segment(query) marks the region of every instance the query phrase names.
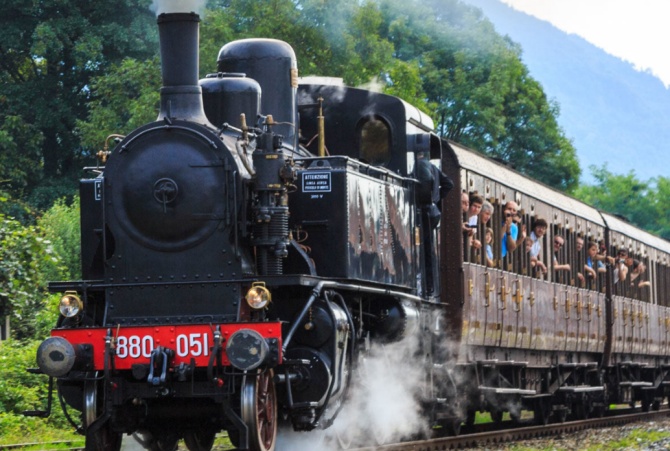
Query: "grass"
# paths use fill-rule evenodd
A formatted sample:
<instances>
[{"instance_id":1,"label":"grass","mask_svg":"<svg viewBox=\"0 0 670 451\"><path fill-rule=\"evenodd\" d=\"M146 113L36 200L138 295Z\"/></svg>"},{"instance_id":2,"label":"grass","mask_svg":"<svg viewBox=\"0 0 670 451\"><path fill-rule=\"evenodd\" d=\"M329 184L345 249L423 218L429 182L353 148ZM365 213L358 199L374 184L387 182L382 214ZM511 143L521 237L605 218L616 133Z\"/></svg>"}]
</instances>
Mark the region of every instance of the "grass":
<instances>
[{"instance_id":1,"label":"grass","mask_svg":"<svg viewBox=\"0 0 670 451\"><path fill-rule=\"evenodd\" d=\"M578 448L587 451L607 451L630 450L638 450L645 449L648 445L670 437L670 432L662 431L656 431L645 429L632 429L626 437L614 441L599 443ZM540 447L536 446L526 446L512 445L504 449L507 451L571 451L576 448L560 447L560 442L556 442L549 445Z\"/></svg>"},{"instance_id":2,"label":"grass","mask_svg":"<svg viewBox=\"0 0 670 451\"><path fill-rule=\"evenodd\" d=\"M602 445L587 448L588 451L608 450L619 450L642 449L642 447L647 445L670 437L670 432L639 429L633 429L626 437L616 441Z\"/></svg>"},{"instance_id":3,"label":"grass","mask_svg":"<svg viewBox=\"0 0 670 451\"><path fill-rule=\"evenodd\" d=\"M0 449L8 445L23 444L27 445L18 449L25 450L34 450L45 449L43 445L30 445L40 443L57 443L52 447L47 449L70 449L74 447L82 447L84 444L84 437L78 434L71 428L67 429L63 429L56 427L45 419L24 417L19 415L8 413L0 413Z\"/></svg>"},{"instance_id":4,"label":"grass","mask_svg":"<svg viewBox=\"0 0 670 451\"><path fill-rule=\"evenodd\" d=\"M12 414L0 413L0 449L12 445L23 445L12 449L24 451L55 450L68 450L74 448L83 448L85 443L84 437L78 434L71 429L63 429L57 428L40 418L29 418ZM217 434L213 449L218 451L223 450L234 450L226 432ZM186 450L184 443L180 441L178 450ZM135 440L130 437L124 435L124 440ZM51 445L45 447L46 442Z\"/></svg>"}]
</instances>

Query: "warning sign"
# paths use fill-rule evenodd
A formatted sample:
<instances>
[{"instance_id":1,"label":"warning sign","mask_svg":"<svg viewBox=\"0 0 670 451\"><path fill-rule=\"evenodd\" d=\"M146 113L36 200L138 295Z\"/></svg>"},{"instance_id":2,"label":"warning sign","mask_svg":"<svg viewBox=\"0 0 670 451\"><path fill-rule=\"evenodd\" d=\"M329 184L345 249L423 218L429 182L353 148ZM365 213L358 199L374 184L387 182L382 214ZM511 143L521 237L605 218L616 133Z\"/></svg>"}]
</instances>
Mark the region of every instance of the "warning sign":
<instances>
[{"instance_id":1,"label":"warning sign","mask_svg":"<svg viewBox=\"0 0 670 451\"><path fill-rule=\"evenodd\" d=\"M304 172L302 175L302 188L303 192L331 192L331 172Z\"/></svg>"}]
</instances>

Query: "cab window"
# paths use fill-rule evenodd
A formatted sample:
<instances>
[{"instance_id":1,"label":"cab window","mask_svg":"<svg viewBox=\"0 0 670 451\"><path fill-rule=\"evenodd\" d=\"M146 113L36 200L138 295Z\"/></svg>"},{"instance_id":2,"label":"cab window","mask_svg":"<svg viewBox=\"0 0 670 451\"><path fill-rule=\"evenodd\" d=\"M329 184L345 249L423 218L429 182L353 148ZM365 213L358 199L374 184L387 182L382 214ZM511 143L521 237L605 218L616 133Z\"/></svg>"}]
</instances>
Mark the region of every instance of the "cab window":
<instances>
[{"instance_id":1,"label":"cab window","mask_svg":"<svg viewBox=\"0 0 670 451\"><path fill-rule=\"evenodd\" d=\"M365 162L373 165L384 166L388 164L391 158L390 151L390 130L388 124L380 118L375 116L365 118L359 128L359 134L360 158Z\"/></svg>"}]
</instances>

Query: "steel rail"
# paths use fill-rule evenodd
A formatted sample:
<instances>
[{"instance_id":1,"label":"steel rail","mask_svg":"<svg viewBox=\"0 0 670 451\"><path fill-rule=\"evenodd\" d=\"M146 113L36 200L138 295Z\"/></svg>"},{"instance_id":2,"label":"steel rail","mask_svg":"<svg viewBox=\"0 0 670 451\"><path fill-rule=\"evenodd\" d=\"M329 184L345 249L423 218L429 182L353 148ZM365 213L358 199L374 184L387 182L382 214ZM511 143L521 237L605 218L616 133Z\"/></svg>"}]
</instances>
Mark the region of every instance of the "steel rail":
<instances>
[{"instance_id":1,"label":"steel rail","mask_svg":"<svg viewBox=\"0 0 670 451\"><path fill-rule=\"evenodd\" d=\"M350 449L350 451L440 451L470 447L499 445L499 444L539 438L543 438L590 429L615 426L661 418L670 418L670 410L665 409L658 411L608 416L584 420L549 424L545 426L524 426L511 429L500 429L461 435L454 437L446 437L392 444L380 445Z\"/></svg>"}]
</instances>

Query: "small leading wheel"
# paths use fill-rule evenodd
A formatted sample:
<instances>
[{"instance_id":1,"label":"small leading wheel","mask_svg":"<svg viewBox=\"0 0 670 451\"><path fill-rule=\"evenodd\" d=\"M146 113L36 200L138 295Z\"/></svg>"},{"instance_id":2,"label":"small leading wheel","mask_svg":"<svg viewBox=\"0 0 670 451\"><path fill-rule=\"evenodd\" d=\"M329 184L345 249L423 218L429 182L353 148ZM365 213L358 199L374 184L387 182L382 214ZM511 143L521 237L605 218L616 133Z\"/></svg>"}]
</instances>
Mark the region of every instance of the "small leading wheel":
<instances>
[{"instance_id":1,"label":"small leading wheel","mask_svg":"<svg viewBox=\"0 0 670 451\"><path fill-rule=\"evenodd\" d=\"M93 380L85 381L84 388L84 403L83 420L86 431L85 447L86 451L116 451L120 450L122 441L122 434L112 430L110 421L107 421L101 425L94 425L95 420L99 417L102 409L101 400L101 389L97 381ZM95 428L88 428L93 425Z\"/></svg>"},{"instance_id":2,"label":"small leading wheel","mask_svg":"<svg viewBox=\"0 0 670 451\"><path fill-rule=\"evenodd\" d=\"M257 451L271 451L275 449L277 434L277 399L272 370L259 370L258 372L245 375L242 382L241 401L241 417L248 427L249 433L249 442L250 450Z\"/></svg>"}]
</instances>

